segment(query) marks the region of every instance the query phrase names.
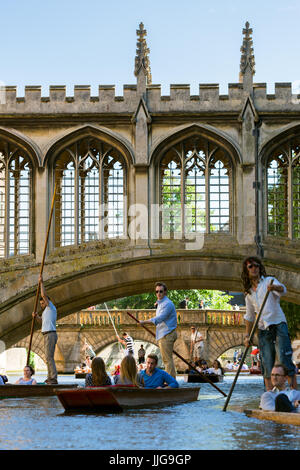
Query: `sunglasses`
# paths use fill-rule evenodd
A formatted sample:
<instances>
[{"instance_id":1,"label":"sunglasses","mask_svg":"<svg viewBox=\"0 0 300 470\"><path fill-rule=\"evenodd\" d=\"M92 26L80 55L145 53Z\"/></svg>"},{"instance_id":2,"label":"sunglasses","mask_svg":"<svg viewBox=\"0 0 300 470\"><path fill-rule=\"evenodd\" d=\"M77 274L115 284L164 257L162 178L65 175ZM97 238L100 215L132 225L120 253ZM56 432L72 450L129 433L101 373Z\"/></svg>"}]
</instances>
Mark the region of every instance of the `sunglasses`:
<instances>
[{"instance_id":1,"label":"sunglasses","mask_svg":"<svg viewBox=\"0 0 300 470\"><path fill-rule=\"evenodd\" d=\"M252 269L254 267L258 267L260 266L256 263L252 263L248 265L247 266L248 269Z\"/></svg>"},{"instance_id":2,"label":"sunglasses","mask_svg":"<svg viewBox=\"0 0 300 470\"><path fill-rule=\"evenodd\" d=\"M156 293L164 293L164 290L156 290Z\"/></svg>"}]
</instances>

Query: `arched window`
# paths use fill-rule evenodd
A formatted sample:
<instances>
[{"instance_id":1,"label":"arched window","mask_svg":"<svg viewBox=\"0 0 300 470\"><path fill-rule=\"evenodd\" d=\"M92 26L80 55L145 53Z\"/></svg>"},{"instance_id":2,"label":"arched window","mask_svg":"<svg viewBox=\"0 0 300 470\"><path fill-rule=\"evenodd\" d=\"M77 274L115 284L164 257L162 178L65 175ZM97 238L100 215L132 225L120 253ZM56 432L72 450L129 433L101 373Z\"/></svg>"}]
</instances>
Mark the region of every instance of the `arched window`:
<instances>
[{"instance_id":1,"label":"arched window","mask_svg":"<svg viewBox=\"0 0 300 470\"><path fill-rule=\"evenodd\" d=\"M300 239L300 163L299 146L296 151L292 163L292 190L293 218L292 222L293 238L296 239Z\"/></svg>"},{"instance_id":2,"label":"arched window","mask_svg":"<svg viewBox=\"0 0 300 470\"><path fill-rule=\"evenodd\" d=\"M109 145L94 138L84 138L71 145L60 153L55 161L54 167L57 190L55 204L55 247L83 243L103 238L123 236L125 228L124 212L125 198L125 162L121 153Z\"/></svg>"},{"instance_id":3,"label":"arched window","mask_svg":"<svg viewBox=\"0 0 300 470\"><path fill-rule=\"evenodd\" d=\"M185 140L169 149L161 159L160 168L160 193L161 215L161 236L168 234L172 237L192 233L230 232L232 230L230 197L231 193L232 166L230 157L223 148L203 138L196 137Z\"/></svg>"},{"instance_id":4,"label":"arched window","mask_svg":"<svg viewBox=\"0 0 300 470\"><path fill-rule=\"evenodd\" d=\"M300 239L300 144L295 140L291 140L279 149L273 152L267 159L266 177L267 187L267 232L269 235L294 239Z\"/></svg>"},{"instance_id":5,"label":"arched window","mask_svg":"<svg viewBox=\"0 0 300 470\"><path fill-rule=\"evenodd\" d=\"M32 212L32 179L33 168L31 160L25 151L12 143L1 140L0 143L0 257L3 257L28 254L31 252Z\"/></svg>"}]
</instances>

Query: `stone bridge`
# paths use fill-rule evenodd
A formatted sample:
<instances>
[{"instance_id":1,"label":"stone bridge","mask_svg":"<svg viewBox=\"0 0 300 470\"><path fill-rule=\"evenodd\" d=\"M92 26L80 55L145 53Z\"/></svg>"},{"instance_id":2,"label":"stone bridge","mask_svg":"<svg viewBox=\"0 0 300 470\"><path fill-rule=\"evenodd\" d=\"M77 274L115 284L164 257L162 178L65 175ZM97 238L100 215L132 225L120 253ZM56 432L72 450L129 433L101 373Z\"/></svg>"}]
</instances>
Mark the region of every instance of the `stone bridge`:
<instances>
[{"instance_id":1,"label":"stone bridge","mask_svg":"<svg viewBox=\"0 0 300 470\"><path fill-rule=\"evenodd\" d=\"M152 84L145 29L141 23L138 35L135 69L136 84L124 86L123 96L115 96L115 86L100 84L98 96L91 96L91 87L75 85L74 96L66 96L66 86L49 86L49 96L41 96L41 86L27 86L23 97L13 85L3 87L0 108L0 339L9 347L28 336L55 182L57 190L44 274L46 288L57 307L59 319L101 302L153 290L155 281L165 281L170 289L211 289L241 291L241 262L247 255L261 255L268 273L274 275L287 286L286 300L300 304L300 95L294 94L290 83L275 83L275 94L268 94L266 83L253 83L254 63L252 28L244 27L239 81L228 85L228 94L220 94L218 84L200 84L198 95L191 95L189 85L171 85L169 96L161 96L161 86Z\"/></svg>"},{"instance_id":2,"label":"stone bridge","mask_svg":"<svg viewBox=\"0 0 300 470\"><path fill-rule=\"evenodd\" d=\"M204 356L210 362L217 358L228 349L241 346L243 342L243 335L244 331L242 311L212 310L177 310L178 323L177 332L178 338L173 348L184 358L189 359L190 335L190 328L192 324L199 328L205 340ZM75 367L85 358L82 354L85 339L92 346L96 354L100 353L104 348L116 342L115 332L106 311L98 310L84 310L80 312L70 315L59 321L57 325L58 339L55 360L60 373L68 373L73 372ZM127 315L125 310L112 310L111 315L119 333L125 331L136 340L157 344L154 337ZM33 337L32 350L44 360L43 335L39 332L35 332ZM155 310L126 310L141 321L155 316ZM174 355L177 370L185 370L188 366ZM28 347L29 338L27 337L17 343L13 347ZM148 325L146 326L155 334L155 327Z\"/></svg>"},{"instance_id":3,"label":"stone bridge","mask_svg":"<svg viewBox=\"0 0 300 470\"><path fill-rule=\"evenodd\" d=\"M207 241L207 248L199 253L183 249L184 242L180 240L170 240L163 246L132 246L126 241L109 240L105 242L96 242L77 247L64 247L48 256L44 272L45 285L48 293L57 307L59 319L88 307L113 299L153 291L155 282L160 279L167 283L169 289L211 289L241 291L242 287L240 279L241 261L249 252L250 248L240 247L233 249L224 236L222 242L216 239L214 247ZM34 259L14 258L3 261L0 284L0 338L5 344L7 348L21 340L29 334L40 265ZM300 283L299 267L269 259L265 261L267 271L282 281L289 288L285 299L296 302L300 301L299 287Z\"/></svg>"},{"instance_id":4,"label":"stone bridge","mask_svg":"<svg viewBox=\"0 0 300 470\"><path fill-rule=\"evenodd\" d=\"M185 310L177 309L178 322L177 333L178 337L173 349L189 361L191 325L195 325L203 335L205 341L204 358L210 363L231 348L243 346L244 323L243 318L244 310L231 311L225 310ZM57 325L58 339L55 359L59 373L71 373L77 365L81 363L84 358L82 350L86 339L97 355L106 347L116 342L116 337L107 312L103 310L83 310L77 313L70 315L59 321ZM155 316L155 310L125 310L111 310L111 315L119 335L123 330L135 339L157 345L154 337L127 315L127 311L140 321L148 319ZM33 334L32 351L45 360L42 334L37 331ZM300 340L293 341L294 362L300 362ZM177 370L182 371L187 368L186 364L174 355ZM29 336L16 343L13 347L28 347ZM147 325L148 329L155 333L155 327Z\"/></svg>"}]
</instances>

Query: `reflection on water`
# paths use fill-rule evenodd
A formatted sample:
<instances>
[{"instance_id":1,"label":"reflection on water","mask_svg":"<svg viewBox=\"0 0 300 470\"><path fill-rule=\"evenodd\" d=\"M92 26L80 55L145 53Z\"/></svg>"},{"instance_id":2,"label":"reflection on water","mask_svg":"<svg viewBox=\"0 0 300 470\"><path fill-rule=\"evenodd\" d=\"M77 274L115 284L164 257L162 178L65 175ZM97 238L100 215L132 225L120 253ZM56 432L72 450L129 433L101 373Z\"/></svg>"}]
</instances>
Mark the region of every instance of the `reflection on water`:
<instances>
[{"instance_id":1,"label":"reflection on water","mask_svg":"<svg viewBox=\"0 0 300 470\"><path fill-rule=\"evenodd\" d=\"M248 376L239 378L231 398L227 411L222 411L226 399L208 384L202 384L198 401L191 403L156 409L130 410L121 414L75 415L65 415L57 397L0 400L0 449L104 449L113 450L124 449L191 450L202 449L218 450L285 449L300 449L300 429L296 427L248 418L240 411L244 408L258 407L259 397L263 392L262 378ZM228 393L233 379L232 375L218 386ZM58 381L67 383L75 381L73 377L62 376ZM77 382L83 385L83 380Z\"/></svg>"}]
</instances>

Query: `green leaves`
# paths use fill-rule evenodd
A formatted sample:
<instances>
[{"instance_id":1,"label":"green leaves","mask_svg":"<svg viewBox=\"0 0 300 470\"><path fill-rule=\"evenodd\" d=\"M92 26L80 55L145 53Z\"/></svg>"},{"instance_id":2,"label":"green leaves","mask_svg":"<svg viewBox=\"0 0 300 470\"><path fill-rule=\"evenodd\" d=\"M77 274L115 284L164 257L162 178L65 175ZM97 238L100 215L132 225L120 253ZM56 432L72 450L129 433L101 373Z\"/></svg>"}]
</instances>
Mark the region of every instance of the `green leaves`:
<instances>
[{"instance_id":1,"label":"green leaves","mask_svg":"<svg viewBox=\"0 0 300 470\"><path fill-rule=\"evenodd\" d=\"M168 296L173 302L176 308L179 308L179 303L188 296L189 299L188 308L195 309L199 308L199 302L203 299L205 308L227 310L231 310L232 306L228 303L232 296L227 295L221 291L213 290L205 290L191 289L189 290L172 290L168 291ZM106 303L110 309L116 308L123 309L129 308L132 309L145 309L154 308L154 304L156 301L156 297L154 293L144 293L110 301ZM96 307L102 308L102 304Z\"/></svg>"}]
</instances>

